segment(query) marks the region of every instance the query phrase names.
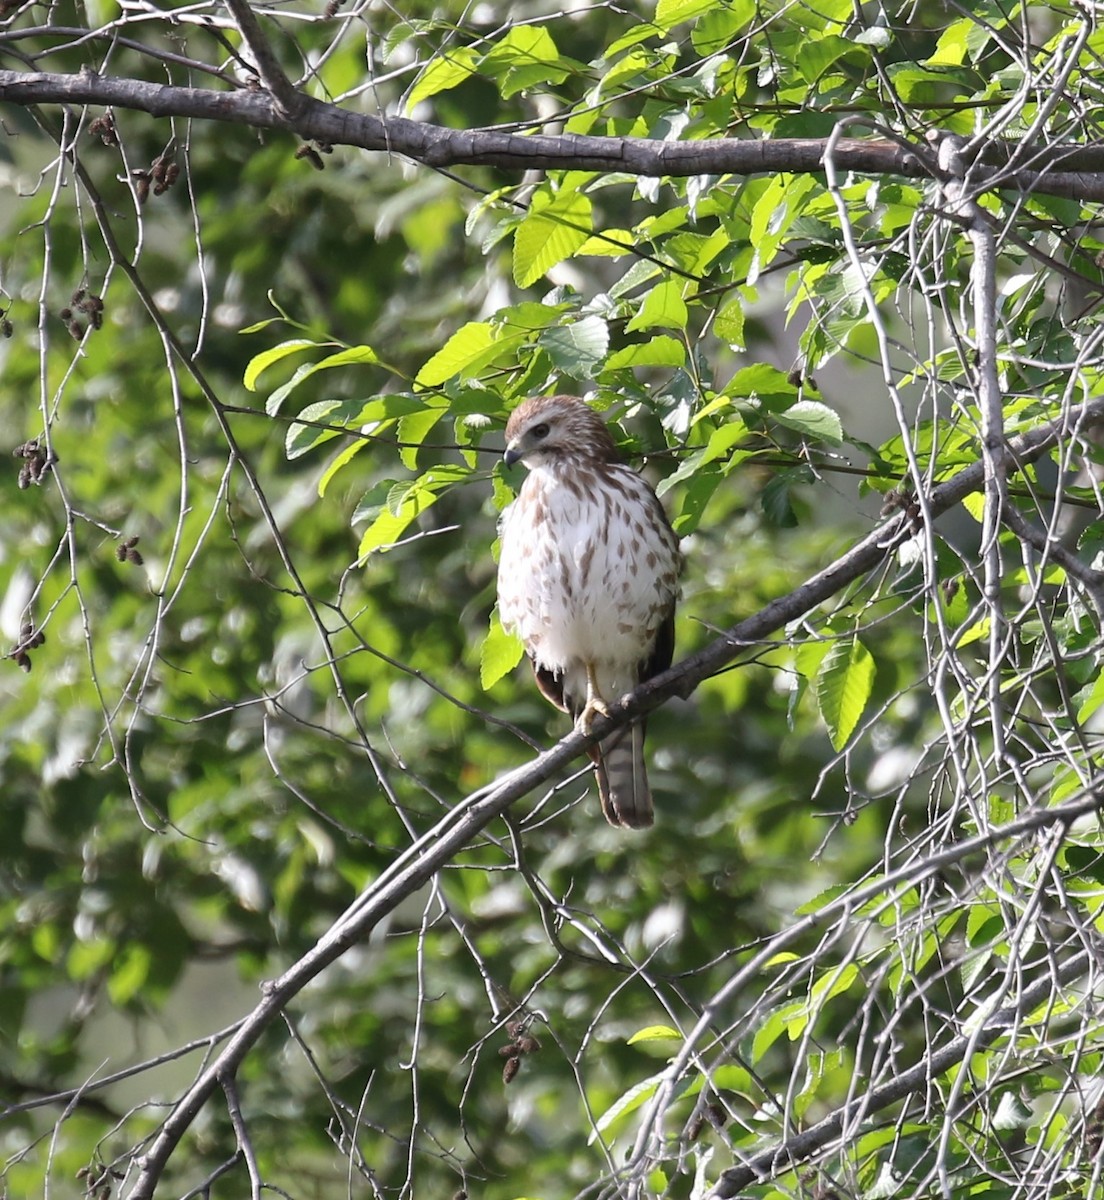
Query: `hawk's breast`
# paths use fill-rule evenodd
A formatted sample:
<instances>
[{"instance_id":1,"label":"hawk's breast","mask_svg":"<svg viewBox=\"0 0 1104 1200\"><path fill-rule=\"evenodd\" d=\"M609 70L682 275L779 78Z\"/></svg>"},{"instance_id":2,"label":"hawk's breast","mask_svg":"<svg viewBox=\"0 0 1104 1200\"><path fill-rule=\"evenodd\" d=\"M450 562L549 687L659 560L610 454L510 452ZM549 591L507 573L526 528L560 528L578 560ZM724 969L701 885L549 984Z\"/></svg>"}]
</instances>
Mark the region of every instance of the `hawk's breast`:
<instances>
[{"instance_id":1,"label":"hawk's breast","mask_svg":"<svg viewBox=\"0 0 1104 1200\"><path fill-rule=\"evenodd\" d=\"M676 539L649 484L627 467L602 464L595 468L576 468L569 476L541 466L530 471L516 501L503 516L499 573L499 607L502 624L519 635L531 656L547 669L563 673L585 661L602 666L628 688L634 684L633 669L650 654L658 631L675 599L680 558Z\"/></svg>"}]
</instances>

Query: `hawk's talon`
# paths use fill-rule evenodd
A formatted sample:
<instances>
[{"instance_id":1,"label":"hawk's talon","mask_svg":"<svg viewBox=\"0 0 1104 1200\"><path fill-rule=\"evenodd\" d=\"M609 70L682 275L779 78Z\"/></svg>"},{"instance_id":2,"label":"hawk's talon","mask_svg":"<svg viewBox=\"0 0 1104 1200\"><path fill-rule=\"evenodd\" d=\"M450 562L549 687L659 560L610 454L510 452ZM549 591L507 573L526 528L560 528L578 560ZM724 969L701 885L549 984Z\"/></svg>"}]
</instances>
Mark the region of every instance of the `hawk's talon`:
<instances>
[{"instance_id":1,"label":"hawk's talon","mask_svg":"<svg viewBox=\"0 0 1104 1200\"><path fill-rule=\"evenodd\" d=\"M599 695L592 695L588 700L585 706L576 719L575 726L576 731L587 737L590 733L596 717L611 717L611 712L605 701Z\"/></svg>"}]
</instances>

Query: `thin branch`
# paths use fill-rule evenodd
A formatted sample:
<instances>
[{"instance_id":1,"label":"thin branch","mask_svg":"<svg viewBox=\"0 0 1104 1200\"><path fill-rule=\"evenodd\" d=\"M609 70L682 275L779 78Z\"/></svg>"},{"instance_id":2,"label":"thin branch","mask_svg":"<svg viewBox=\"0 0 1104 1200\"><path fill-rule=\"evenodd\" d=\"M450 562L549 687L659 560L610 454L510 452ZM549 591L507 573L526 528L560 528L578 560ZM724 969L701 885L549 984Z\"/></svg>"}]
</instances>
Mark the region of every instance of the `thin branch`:
<instances>
[{"instance_id":1,"label":"thin branch","mask_svg":"<svg viewBox=\"0 0 1104 1200\"><path fill-rule=\"evenodd\" d=\"M246 1164L250 1182L250 1200L261 1200L261 1195L264 1185L257 1160L242 1112L235 1079L232 1075L228 1074L221 1079L221 1083L240 1152Z\"/></svg>"},{"instance_id":2,"label":"thin branch","mask_svg":"<svg viewBox=\"0 0 1104 1200\"><path fill-rule=\"evenodd\" d=\"M261 80L273 97L282 113L289 118L293 118L301 106L304 98L296 89L284 71L269 41L263 32L252 6L244 0L226 0L227 6L232 14Z\"/></svg>"},{"instance_id":3,"label":"thin branch","mask_svg":"<svg viewBox=\"0 0 1104 1200\"><path fill-rule=\"evenodd\" d=\"M1072 578L1081 584L1096 609L1102 625L1104 625L1104 574L1090 567L1058 541L1032 526L1015 506L1009 505L1003 515L1004 522L1020 540L1030 545L1039 552L1043 559L1055 562Z\"/></svg>"}]
</instances>

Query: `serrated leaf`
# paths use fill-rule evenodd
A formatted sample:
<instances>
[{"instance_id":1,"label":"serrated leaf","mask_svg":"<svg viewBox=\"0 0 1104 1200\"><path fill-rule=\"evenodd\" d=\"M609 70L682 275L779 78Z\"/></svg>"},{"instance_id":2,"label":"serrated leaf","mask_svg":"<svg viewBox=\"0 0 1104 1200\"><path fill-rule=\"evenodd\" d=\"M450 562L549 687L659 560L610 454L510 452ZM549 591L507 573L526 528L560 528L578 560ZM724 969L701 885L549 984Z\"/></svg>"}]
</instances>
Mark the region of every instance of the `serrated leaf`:
<instances>
[{"instance_id":1,"label":"serrated leaf","mask_svg":"<svg viewBox=\"0 0 1104 1200\"><path fill-rule=\"evenodd\" d=\"M776 1009L769 1013L754 1035L751 1048L751 1063L756 1064L785 1031L799 1009L797 1005L791 1004Z\"/></svg>"},{"instance_id":2,"label":"serrated leaf","mask_svg":"<svg viewBox=\"0 0 1104 1200\"><path fill-rule=\"evenodd\" d=\"M925 65L951 67L961 66L965 60L968 48L968 37L976 22L971 18L962 18L944 29L938 40L934 53L925 61Z\"/></svg>"},{"instance_id":3,"label":"serrated leaf","mask_svg":"<svg viewBox=\"0 0 1104 1200\"><path fill-rule=\"evenodd\" d=\"M482 59L481 66L489 75L497 71L531 63L556 63L561 56L552 35L546 27L532 25L513 25Z\"/></svg>"},{"instance_id":4,"label":"serrated leaf","mask_svg":"<svg viewBox=\"0 0 1104 1200\"><path fill-rule=\"evenodd\" d=\"M318 495L323 498L331 482L342 469L360 452L367 446L368 442L362 439L355 439L339 451L325 469L318 483Z\"/></svg>"},{"instance_id":5,"label":"serrated leaf","mask_svg":"<svg viewBox=\"0 0 1104 1200\"><path fill-rule=\"evenodd\" d=\"M707 505L723 479L723 473L713 468L695 474L687 484L683 493L681 508L671 522L678 537L685 537L697 528Z\"/></svg>"},{"instance_id":6,"label":"serrated leaf","mask_svg":"<svg viewBox=\"0 0 1104 1200\"><path fill-rule=\"evenodd\" d=\"M860 720L871 695L876 669L873 657L856 635L849 641L840 640L827 653L816 676L814 689L820 713L826 724L833 747L838 751L844 747Z\"/></svg>"},{"instance_id":7,"label":"serrated leaf","mask_svg":"<svg viewBox=\"0 0 1104 1200\"><path fill-rule=\"evenodd\" d=\"M247 365L243 377L244 386L250 391L255 391L260 375L271 366L290 356L324 344L308 339L299 338L288 340L253 357Z\"/></svg>"},{"instance_id":8,"label":"serrated leaf","mask_svg":"<svg viewBox=\"0 0 1104 1200\"><path fill-rule=\"evenodd\" d=\"M631 1045L641 1042L656 1040L668 1040L673 1039L681 1041L683 1036L679 1031L671 1027L663 1025L650 1025L639 1030L628 1038L627 1045Z\"/></svg>"},{"instance_id":9,"label":"serrated leaf","mask_svg":"<svg viewBox=\"0 0 1104 1200\"><path fill-rule=\"evenodd\" d=\"M292 378L271 393L266 401L265 410L270 415L275 415L288 395L305 379L321 371L347 365L371 365L380 363L379 357L371 347L364 345L346 348L315 363L303 364L296 368Z\"/></svg>"},{"instance_id":10,"label":"serrated leaf","mask_svg":"<svg viewBox=\"0 0 1104 1200\"><path fill-rule=\"evenodd\" d=\"M739 416L733 416L730 420L715 430L710 436L701 459L702 464L729 457L730 450L746 437L749 432L745 423Z\"/></svg>"},{"instance_id":11,"label":"serrated leaf","mask_svg":"<svg viewBox=\"0 0 1104 1200\"><path fill-rule=\"evenodd\" d=\"M630 253L636 248L638 238L629 231L624 229L605 229L602 233L588 237L575 253L575 257L584 256L597 256L620 257Z\"/></svg>"},{"instance_id":12,"label":"serrated leaf","mask_svg":"<svg viewBox=\"0 0 1104 1200\"><path fill-rule=\"evenodd\" d=\"M349 424L364 407L363 402L358 400L343 400L339 401L322 401L306 406L297 420L289 425L285 437L285 452L288 459L293 460L300 457L311 449L340 435Z\"/></svg>"},{"instance_id":13,"label":"serrated leaf","mask_svg":"<svg viewBox=\"0 0 1104 1200\"><path fill-rule=\"evenodd\" d=\"M523 657L524 649L521 639L503 629L496 609L492 614L488 633L481 648L480 663L480 681L484 690L488 690L503 677L514 669Z\"/></svg>"},{"instance_id":14,"label":"serrated leaf","mask_svg":"<svg viewBox=\"0 0 1104 1200\"><path fill-rule=\"evenodd\" d=\"M768 363L759 363L743 368L735 374L724 388L724 394L729 397L754 397L764 400L771 398L784 398L796 395L797 389L785 373Z\"/></svg>"},{"instance_id":15,"label":"serrated leaf","mask_svg":"<svg viewBox=\"0 0 1104 1200\"><path fill-rule=\"evenodd\" d=\"M440 350L425 363L416 376L415 383L422 388L435 387L454 377L467 378L474 376L510 348L520 345L525 337L524 332L515 333L484 322L469 322L454 333Z\"/></svg>"},{"instance_id":16,"label":"serrated leaf","mask_svg":"<svg viewBox=\"0 0 1104 1200\"><path fill-rule=\"evenodd\" d=\"M681 285L675 280L667 280L658 284L647 292L637 313L625 326L627 333L656 327L685 329L688 319L688 310L681 293Z\"/></svg>"},{"instance_id":17,"label":"serrated leaf","mask_svg":"<svg viewBox=\"0 0 1104 1200\"><path fill-rule=\"evenodd\" d=\"M538 338L538 343L548 354L555 367L560 371L575 378L590 378L608 350L609 332L606 321L596 315L590 315L577 321L552 327L542 332Z\"/></svg>"},{"instance_id":18,"label":"serrated leaf","mask_svg":"<svg viewBox=\"0 0 1104 1200\"><path fill-rule=\"evenodd\" d=\"M577 191L560 192L553 196L541 192L535 196L529 212L514 232L513 275L518 287L526 287L536 282L554 265L572 256L588 239L592 230L592 206L589 199Z\"/></svg>"},{"instance_id":19,"label":"serrated leaf","mask_svg":"<svg viewBox=\"0 0 1104 1200\"><path fill-rule=\"evenodd\" d=\"M362 536L358 549L358 561L377 551L386 551L396 544L413 521L435 503L443 491L470 476L470 469L460 465L445 465L431 470L414 480L401 481L391 486L387 494L385 507L375 509L376 515ZM375 499L380 495L375 487L370 495ZM357 513L367 508L363 499Z\"/></svg>"},{"instance_id":20,"label":"serrated leaf","mask_svg":"<svg viewBox=\"0 0 1104 1200\"><path fill-rule=\"evenodd\" d=\"M826 442L835 446L842 444L843 438L843 428L838 414L824 403L811 400L801 400L783 411L775 414L775 418L779 423L800 433L807 437Z\"/></svg>"},{"instance_id":21,"label":"serrated leaf","mask_svg":"<svg viewBox=\"0 0 1104 1200\"><path fill-rule=\"evenodd\" d=\"M682 343L669 335L658 335L645 342L627 346L616 352L607 359L604 370L613 370L634 367L663 367L678 368L684 366L686 361L686 350Z\"/></svg>"},{"instance_id":22,"label":"serrated leaf","mask_svg":"<svg viewBox=\"0 0 1104 1200\"><path fill-rule=\"evenodd\" d=\"M398 435L400 443L404 443L400 448L400 458L404 466L411 470L416 470L418 453L427 435L441 419L446 410L442 408L432 408L426 407L420 411L408 414L401 418L398 425Z\"/></svg>"},{"instance_id":23,"label":"serrated leaf","mask_svg":"<svg viewBox=\"0 0 1104 1200\"><path fill-rule=\"evenodd\" d=\"M479 56L475 50L469 47L461 47L443 52L431 61L416 81L407 96L405 106L407 113L411 112L419 102L442 92L453 89L476 74L476 66Z\"/></svg>"},{"instance_id":24,"label":"serrated leaf","mask_svg":"<svg viewBox=\"0 0 1104 1200\"><path fill-rule=\"evenodd\" d=\"M976 641L989 636L990 628L990 618L986 616L973 624L962 633L955 643L955 648L960 649Z\"/></svg>"},{"instance_id":25,"label":"serrated leaf","mask_svg":"<svg viewBox=\"0 0 1104 1200\"><path fill-rule=\"evenodd\" d=\"M665 32L678 23L695 18L714 8L715 0L659 0L656 6L655 23Z\"/></svg>"},{"instance_id":26,"label":"serrated leaf","mask_svg":"<svg viewBox=\"0 0 1104 1200\"><path fill-rule=\"evenodd\" d=\"M730 345L739 349L746 349L744 334L744 310L740 299L732 299L717 314L713 323L713 331L717 337Z\"/></svg>"},{"instance_id":27,"label":"serrated leaf","mask_svg":"<svg viewBox=\"0 0 1104 1200\"><path fill-rule=\"evenodd\" d=\"M480 72L500 79L500 93L503 99L541 83L560 83L570 74L570 68L564 62L549 31L544 26L514 25L480 62Z\"/></svg>"},{"instance_id":28,"label":"serrated leaf","mask_svg":"<svg viewBox=\"0 0 1104 1200\"><path fill-rule=\"evenodd\" d=\"M658 1073L641 1081L626 1091L605 1110L598 1119L588 1138L588 1145L593 1144L596 1139L617 1120L631 1113L649 1100L655 1093L663 1079L663 1073Z\"/></svg>"},{"instance_id":29,"label":"serrated leaf","mask_svg":"<svg viewBox=\"0 0 1104 1200\"><path fill-rule=\"evenodd\" d=\"M294 459L350 429L377 424L421 409L424 403L421 399L397 393L365 401L356 399L320 401L306 406L288 429L285 440L285 451L289 459Z\"/></svg>"}]
</instances>

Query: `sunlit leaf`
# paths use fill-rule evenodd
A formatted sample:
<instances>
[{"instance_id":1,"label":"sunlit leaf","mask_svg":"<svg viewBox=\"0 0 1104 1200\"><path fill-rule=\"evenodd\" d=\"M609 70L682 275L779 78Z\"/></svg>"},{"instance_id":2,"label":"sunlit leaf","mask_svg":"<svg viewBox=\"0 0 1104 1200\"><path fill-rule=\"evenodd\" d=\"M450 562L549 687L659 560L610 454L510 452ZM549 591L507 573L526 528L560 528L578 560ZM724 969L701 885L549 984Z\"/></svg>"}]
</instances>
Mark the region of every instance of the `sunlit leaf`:
<instances>
[{"instance_id":1,"label":"sunlit leaf","mask_svg":"<svg viewBox=\"0 0 1104 1200\"><path fill-rule=\"evenodd\" d=\"M631 1035L627 1042L629 1046L640 1042L656 1040L682 1040L683 1036L678 1030L666 1025L651 1025L643 1028Z\"/></svg>"},{"instance_id":2,"label":"sunlit leaf","mask_svg":"<svg viewBox=\"0 0 1104 1200\"><path fill-rule=\"evenodd\" d=\"M551 267L573 255L589 238L592 228L592 207L589 198L577 191L562 191L552 196L540 191L535 195L529 213L514 232L513 276L518 287L526 287L536 282Z\"/></svg>"},{"instance_id":3,"label":"sunlit leaf","mask_svg":"<svg viewBox=\"0 0 1104 1200\"><path fill-rule=\"evenodd\" d=\"M625 1092L599 1116L588 1138L588 1145L592 1143L618 1120L630 1114L648 1101L655 1093L663 1079L662 1072L651 1076L634 1085Z\"/></svg>"},{"instance_id":4,"label":"sunlit leaf","mask_svg":"<svg viewBox=\"0 0 1104 1200\"><path fill-rule=\"evenodd\" d=\"M833 747L839 751L846 744L864 713L872 691L875 675L875 660L856 635L849 640L842 639L835 643L823 660L815 681L815 692L819 708L828 730Z\"/></svg>"},{"instance_id":5,"label":"sunlit leaf","mask_svg":"<svg viewBox=\"0 0 1104 1200\"><path fill-rule=\"evenodd\" d=\"M593 375L597 366L605 356L609 342L609 330L606 321L594 314L576 321L557 325L545 330L537 340L558 370L575 378L588 378Z\"/></svg>"},{"instance_id":6,"label":"sunlit leaf","mask_svg":"<svg viewBox=\"0 0 1104 1200\"><path fill-rule=\"evenodd\" d=\"M442 52L429 63L407 95L405 107L409 114L418 103L440 93L454 88L471 78L476 73L475 66L479 57L476 51L469 47L454 47Z\"/></svg>"},{"instance_id":7,"label":"sunlit leaf","mask_svg":"<svg viewBox=\"0 0 1104 1200\"><path fill-rule=\"evenodd\" d=\"M492 615L488 633L482 644L480 658L480 682L484 690L488 690L503 677L514 669L522 659L524 651L521 639L503 629L496 610Z\"/></svg>"},{"instance_id":8,"label":"sunlit leaf","mask_svg":"<svg viewBox=\"0 0 1104 1200\"><path fill-rule=\"evenodd\" d=\"M713 8L715 0L659 0L656 6L655 19L656 25L666 31L674 25L697 17Z\"/></svg>"},{"instance_id":9,"label":"sunlit leaf","mask_svg":"<svg viewBox=\"0 0 1104 1200\"><path fill-rule=\"evenodd\" d=\"M838 414L822 402L802 399L783 411L773 414L779 423L798 432L807 437L837 446L843 442L843 428Z\"/></svg>"},{"instance_id":10,"label":"sunlit leaf","mask_svg":"<svg viewBox=\"0 0 1104 1200\"><path fill-rule=\"evenodd\" d=\"M657 335L646 342L633 344L613 353L606 361L604 369L613 370L629 367L683 367L686 361L686 351L683 343L668 335Z\"/></svg>"},{"instance_id":11,"label":"sunlit leaf","mask_svg":"<svg viewBox=\"0 0 1104 1200\"><path fill-rule=\"evenodd\" d=\"M260 376L266 369L290 356L317 347L321 344L309 339L298 338L288 340L253 357L247 365L243 378L244 386L251 391L255 391Z\"/></svg>"},{"instance_id":12,"label":"sunlit leaf","mask_svg":"<svg viewBox=\"0 0 1104 1200\"><path fill-rule=\"evenodd\" d=\"M469 322L454 333L440 350L429 359L418 372L415 382L419 387L435 387L455 377L464 378L473 377L507 351L520 345L524 339L524 333L513 333L486 322Z\"/></svg>"},{"instance_id":13,"label":"sunlit leaf","mask_svg":"<svg viewBox=\"0 0 1104 1200\"><path fill-rule=\"evenodd\" d=\"M647 293L637 313L625 326L627 333L657 327L685 329L688 319L688 308L682 296L681 285L674 279L659 283Z\"/></svg>"}]
</instances>

